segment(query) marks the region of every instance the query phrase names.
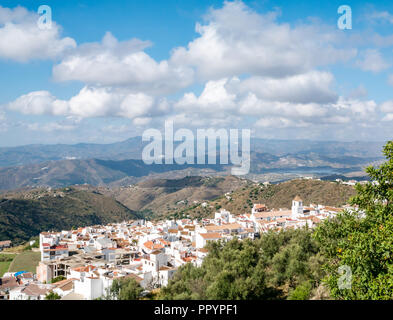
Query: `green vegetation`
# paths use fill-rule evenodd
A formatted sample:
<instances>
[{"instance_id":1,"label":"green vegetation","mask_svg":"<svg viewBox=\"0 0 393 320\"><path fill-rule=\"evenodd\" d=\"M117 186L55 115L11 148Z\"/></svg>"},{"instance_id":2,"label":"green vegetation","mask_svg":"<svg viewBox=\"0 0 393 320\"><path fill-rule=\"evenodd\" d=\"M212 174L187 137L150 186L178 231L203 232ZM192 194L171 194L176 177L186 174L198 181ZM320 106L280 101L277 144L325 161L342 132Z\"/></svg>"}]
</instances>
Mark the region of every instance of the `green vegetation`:
<instances>
[{"instance_id":1,"label":"green vegetation","mask_svg":"<svg viewBox=\"0 0 393 320\"><path fill-rule=\"evenodd\" d=\"M335 220L327 221L319 226L316 232L316 239L323 245L321 248L323 253L328 259L326 266L329 275L326 280L332 296L338 299L393 299L393 293L393 156L393 141L390 141L384 148L383 152L388 160L377 168L368 167L366 171L373 181L365 185L356 185L357 195L350 201L366 213L364 218L357 213L343 212Z\"/></svg>"},{"instance_id":2,"label":"green vegetation","mask_svg":"<svg viewBox=\"0 0 393 320\"><path fill-rule=\"evenodd\" d=\"M161 289L159 297L163 299L281 299L300 300L329 298L342 299L358 299L389 300L393 298L393 141L389 141L382 151L388 160L377 168L369 167L366 171L371 180L368 184L356 185L356 194L350 199L350 203L359 208L354 212L342 211L336 218L324 220L315 231L307 230L288 230L277 233L269 233L262 235L261 239L255 241L247 240L243 241L233 240L227 243L212 243L208 245L209 253L199 268L189 264L181 267L166 287ZM261 192L267 199L280 193L282 186L261 188ZM247 197L258 197L257 189L245 190ZM348 195L343 188L337 195L343 199ZM334 189L325 187L326 197L331 196ZM294 181L293 185L305 185L310 182ZM301 196L306 199L305 191L300 189Z\"/></svg>"},{"instance_id":3,"label":"green vegetation","mask_svg":"<svg viewBox=\"0 0 393 320\"><path fill-rule=\"evenodd\" d=\"M288 300L308 300L310 297L311 293L312 285L309 281L305 281L305 282L298 286L293 290L290 291L288 298Z\"/></svg>"},{"instance_id":4,"label":"green vegetation","mask_svg":"<svg viewBox=\"0 0 393 320\"><path fill-rule=\"evenodd\" d=\"M238 189L231 193L230 198L220 197L210 201L208 206L204 209L199 205L195 208L190 206L183 209L181 214L193 217L204 217L211 216L220 208L224 208L230 212L241 213L249 212L254 203L262 203L267 205L269 209L289 208L294 197L298 195L303 199L303 203L307 205L312 203L338 207L348 203L349 199L356 194L355 188L351 186L335 183L337 182L301 179L297 179L277 184L273 184L265 186L261 184L256 185L254 184Z\"/></svg>"},{"instance_id":5,"label":"green vegetation","mask_svg":"<svg viewBox=\"0 0 393 320\"><path fill-rule=\"evenodd\" d=\"M11 263L15 257L15 255L13 254L0 254L0 277L4 275L3 274L7 272Z\"/></svg>"},{"instance_id":6,"label":"green vegetation","mask_svg":"<svg viewBox=\"0 0 393 320\"><path fill-rule=\"evenodd\" d=\"M143 289L135 279L127 277L128 278L115 279L112 284L107 295L104 299L107 300L136 300L140 299Z\"/></svg>"},{"instance_id":7,"label":"green vegetation","mask_svg":"<svg viewBox=\"0 0 393 320\"><path fill-rule=\"evenodd\" d=\"M221 300L254 299L287 299L289 290L301 291L298 287L303 288L305 283L309 283L309 291L316 289L320 285L322 259L318 254L319 248L316 242L312 237L312 231L304 229L282 231L277 233L271 232L263 235L260 239L252 241L248 239L241 241L235 239L227 243L215 242L208 245L209 253L200 268L189 263L181 267L167 286L160 290L160 299L217 299Z\"/></svg>"},{"instance_id":8,"label":"green vegetation","mask_svg":"<svg viewBox=\"0 0 393 320\"><path fill-rule=\"evenodd\" d=\"M56 293L55 293L52 291L45 296L45 300L57 300L61 299L61 296Z\"/></svg>"},{"instance_id":9,"label":"green vegetation","mask_svg":"<svg viewBox=\"0 0 393 320\"><path fill-rule=\"evenodd\" d=\"M28 240L43 231L69 229L80 226L100 224L104 224L136 218L134 213L111 197L107 197L101 194L80 190L76 188L65 188L51 192L42 191L40 192L17 195L10 199L0 199L1 203L0 208L0 240L9 239L17 244Z\"/></svg>"},{"instance_id":10,"label":"green vegetation","mask_svg":"<svg viewBox=\"0 0 393 320\"><path fill-rule=\"evenodd\" d=\"M36 237L32 237L26 245L26 247L22 250L26 251L30 251L34 248L39 248L39 238L38 236ZM33 241L35 242L31 245L28 243L30 242Z\"/></svg>"},{"instance_id":11,"label":"green vegetation","mask_svg":"<svg viewBox=\"0 0 393 320\"><path fill-rule=\"evenodd\" d=\"M51 281L52 284L66 279L67 278L61 275L60 276L53 278Z\"/></svg>"},{"instance_id":12,"label":"green vegetation","mask_svg":"<svg viewBox=\"0 0 393 320\"><path fill-rule=\"evenodd\" d=\"M15 259L12 262L9 268L10 273L11 272L26 271L35 273L36 271L36 267L37 267L40 260L40 252L37 252L27 251L16 255Z\"/></svg>"}]
</instances>

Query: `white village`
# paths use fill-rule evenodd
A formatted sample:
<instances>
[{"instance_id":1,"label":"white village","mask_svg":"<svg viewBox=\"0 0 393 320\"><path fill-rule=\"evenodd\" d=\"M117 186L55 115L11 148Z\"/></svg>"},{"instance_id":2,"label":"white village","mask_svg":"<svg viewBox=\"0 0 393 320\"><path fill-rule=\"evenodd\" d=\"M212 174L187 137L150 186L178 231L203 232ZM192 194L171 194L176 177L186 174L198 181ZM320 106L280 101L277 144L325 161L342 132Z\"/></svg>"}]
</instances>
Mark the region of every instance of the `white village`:
<instances>
[{"instance_id":1,"label":"white village","mask_svg":"<svg viewBox=\"0 0 393 320\"><path fill-rule=\"evenodd\" d=\"M215 213L214 218L198 220L187 219L155 221L135 220L112 224L81 227L74 230L66 230L59 232L41 232L39 236L39 249L42 256L35 273L21 271L13 273L5 273L0 280L0 299L19 300L43 300L50 293L55 293L63 300L92 300L105 297L114 280L126 277L133 277L144 290L144 294L167 285L180 266L189 263L200 266L208 252L206 246L209 241L228 241L234 238L241 240L258 238L265 232L308 227L313 228L324 219L329 219L344 209L354 210L347 205L340 208L311 204L305 207L301 198L297 196L292 200L291 209L269 210L265 204L254 204L249 213L235 215L224 209ZM52 283L54 278L58 280L60 276L62 280Z\"/></svg>"}]
</instances>

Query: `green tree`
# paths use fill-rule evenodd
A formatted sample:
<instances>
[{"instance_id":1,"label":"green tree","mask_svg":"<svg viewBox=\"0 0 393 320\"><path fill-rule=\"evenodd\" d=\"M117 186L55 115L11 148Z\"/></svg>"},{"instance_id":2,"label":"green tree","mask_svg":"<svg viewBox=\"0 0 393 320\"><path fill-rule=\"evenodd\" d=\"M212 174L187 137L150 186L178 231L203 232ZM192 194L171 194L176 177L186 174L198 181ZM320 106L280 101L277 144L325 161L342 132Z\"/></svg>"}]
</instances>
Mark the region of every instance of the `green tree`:
<instances>
[{"instance_id":1,"label":"green tree","mask_svg":"<svg viewBox=\"0 0 393 320\"><path fill-rule=\"evenodd\" d=\"M112 284L110 288L106 299L111 300L138 300L140 297L143 289L137 281L134 278L126 277L125 278L115 279Z\"/></svg>"},{"instance_id":2,"label":"green tree","mask_svg":"<svg viewBox=\"0 0 393 320\"><path fill-rule=\"evenodd\" d=\"M50 292L45 296L45 300L57 300L61 299L60 295L57 295L59 294L53 292L52 290L51 292Z\"/></svg>"},{"instance_id":3,"label":"green tree","mask_svg":"<svg viewBox=\"0 0 393 320\"><path fill-rule=\"evenodd\" d=\"M207 247L209 252L200 267L189 264L180 267L169 284L160 290L160 299L180 299L224 300L279 299L285 298L289 288L294 288L305 281L309 281L311 288L318 286L323 273L319 271L324 260L318 255L318 245L311 235L311 230L303 229L287 230L279 232L269 232L262 235L261 239L252 241L248 239L240 241L236 239L226 242L210 242Z\"/></svg>"},{"instance_id":4,"label":"green tree","mask_svg":"<svg viewBox=\"0 0 393 320\"><path fill-rule=\"evenodd\" d=\"M389 141L383 149L383 153L388 160L378 167L368 167L366 171L371 179L369 183L356 185L357 195L351 199L351 204L358 207L357 212L349 212L345 211L332 220L326 221L318 227L315 234L316 238L321 244L322 252L329 260L325 267L329 274L326 280L332 296L339 299L393 299L393 141ZM348 277L347 271L343 274L339 273L339 266L347 266L353 275ZM340 286L344 277L348 279L350 286Z\"/></svg>"},{"instance_id":5,"label":"green tree","mask_svg":"<svg viewBox=\"0 0 393 320\"><path fill-rule=\"evenodd\" d=\"M60 276L53 278L50 283L52 283L52 284L66 279L66 277L61 275Z\"/></svg>"}]
</instances>

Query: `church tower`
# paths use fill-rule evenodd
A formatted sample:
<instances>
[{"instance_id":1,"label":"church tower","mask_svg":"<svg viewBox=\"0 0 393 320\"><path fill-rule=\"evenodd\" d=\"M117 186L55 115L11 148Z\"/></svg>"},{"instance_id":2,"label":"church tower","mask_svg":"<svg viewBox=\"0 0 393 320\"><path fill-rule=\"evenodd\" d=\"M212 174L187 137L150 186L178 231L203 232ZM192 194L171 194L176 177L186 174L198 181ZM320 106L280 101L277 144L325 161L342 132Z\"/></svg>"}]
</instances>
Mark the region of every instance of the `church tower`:
<instances>
[{"instance_id":1,"label":"church tower","mask_svg":"<svg viewBox=\"0 0 393 320\"><path fill-rule=\"evenodd\" d=\"M292 204L292 218L297 218L302 215L303 215L303 203L302 199L298 196L297 196L293 199Z\"/></svg>"}]
</instances>

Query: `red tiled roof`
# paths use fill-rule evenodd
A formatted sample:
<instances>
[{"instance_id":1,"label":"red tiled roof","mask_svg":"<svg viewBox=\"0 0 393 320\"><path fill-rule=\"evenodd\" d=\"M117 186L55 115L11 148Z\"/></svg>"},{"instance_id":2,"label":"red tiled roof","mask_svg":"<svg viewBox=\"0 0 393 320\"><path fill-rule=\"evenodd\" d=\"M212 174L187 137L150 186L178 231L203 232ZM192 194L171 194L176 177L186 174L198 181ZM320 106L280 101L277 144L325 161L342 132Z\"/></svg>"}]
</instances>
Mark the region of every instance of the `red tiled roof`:
<instances>
[{"instance_id":1,"label":"red tiled roof","mask_svg":"<svg viewBox=\"0 0 393 320\"><path fill-rule=\"evenodd\" d=\"M212 239L218 239L222 238L221 234L215 232L212 232L208 233L200 233L200 237L201 235L205 240Z\"/></svg>"}]
</instances>

